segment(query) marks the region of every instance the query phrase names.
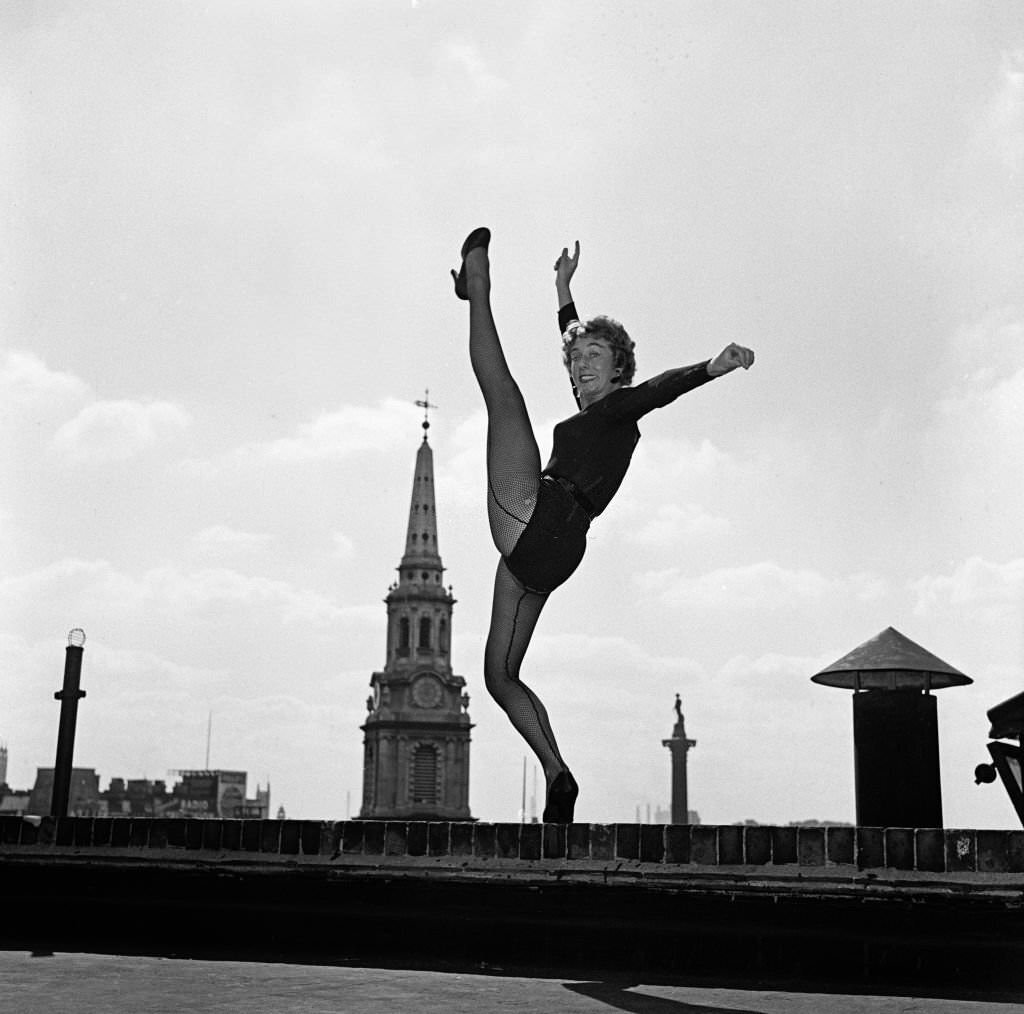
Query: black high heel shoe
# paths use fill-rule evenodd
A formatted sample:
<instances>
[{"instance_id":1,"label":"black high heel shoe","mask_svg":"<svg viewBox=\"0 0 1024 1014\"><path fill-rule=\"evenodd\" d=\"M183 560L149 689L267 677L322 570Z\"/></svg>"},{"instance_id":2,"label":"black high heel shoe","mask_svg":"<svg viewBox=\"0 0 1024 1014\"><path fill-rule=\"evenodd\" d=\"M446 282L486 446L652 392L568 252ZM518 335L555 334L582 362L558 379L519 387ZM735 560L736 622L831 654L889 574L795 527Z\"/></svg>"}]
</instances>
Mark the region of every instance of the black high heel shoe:
<instances>
[{"instance_id":1,"label":"black high heel shoe","mask_svg":"<svg viewBox=\"0 0 1024 1014\"><path fill-rule=\"evenodd\" d=\"M469 300L465 268L465 257L470 250L480 247L487 249L491 236L489 228L481 227L470 233L463 244L461 250L462 265L457 275L453 268L451 274L454 281L455 293L457 297L463 300Z\"/></svg>"},{"instance_id":2,"label":"black high heel shoe","mask_svg":"<svg viewBox=\"0 0 1024 1014\"><path fill-rule=\"evenodd\" d=\"M546 803L542 818L543 823L573 824L575 803L578 795L578 786L570 771L562 771L555 779L548 790Z\"/></svg>"}]
</instances>

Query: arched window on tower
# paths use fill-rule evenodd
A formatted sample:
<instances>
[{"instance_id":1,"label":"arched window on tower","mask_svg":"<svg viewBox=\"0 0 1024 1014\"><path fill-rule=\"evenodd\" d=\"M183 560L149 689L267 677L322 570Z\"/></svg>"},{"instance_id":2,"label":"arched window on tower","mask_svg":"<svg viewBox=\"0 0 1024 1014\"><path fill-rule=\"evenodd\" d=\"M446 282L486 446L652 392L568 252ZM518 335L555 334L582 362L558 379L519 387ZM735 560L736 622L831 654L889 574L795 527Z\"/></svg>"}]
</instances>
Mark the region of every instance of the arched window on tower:
<instances>
[{"instance_id":1,"label":"arched window on tower","mask_svg":"<svg viewBox=\"0 0 1024 1014\"><path fill-rule=\"evenodd\" d=\"M420 743L416 746L413 756L411 787L412 803L417 804L437 805L438 800L438 754L435 746Z\"/></svg>"},{"instance_id":2,"label":"arched window on tower","mask_svg":"<svg viewBox=\"0 0 1024 1014\"><path fill-rule=\"evenodd\" d=\"M429 617L423 616L419 622L419 640L418 647L422 650L429 650L431 645L431 622Z\"/></svg>"},{"instance_id":3,"label":"arched window on tower","mask_svg":"<svg viewBox=\"0 0 1024 1014\"><path fill-rule=\"evenodd\" d=\"M439 650L443 653L449 652L448 631L446 620L442 618L439 624Z\"/></svg>"},{"instance_id":4,"label":"arched window on tower","mask_svg":"<svg viewBox=\"0 0 1024 1014\"><path fill-rule=\"evenodd\" d=\"M404 616L399 619L399 633L398 654L402 656L408 655L410 651L410 623L408 617Z\"/></svg>"}]
</instances>

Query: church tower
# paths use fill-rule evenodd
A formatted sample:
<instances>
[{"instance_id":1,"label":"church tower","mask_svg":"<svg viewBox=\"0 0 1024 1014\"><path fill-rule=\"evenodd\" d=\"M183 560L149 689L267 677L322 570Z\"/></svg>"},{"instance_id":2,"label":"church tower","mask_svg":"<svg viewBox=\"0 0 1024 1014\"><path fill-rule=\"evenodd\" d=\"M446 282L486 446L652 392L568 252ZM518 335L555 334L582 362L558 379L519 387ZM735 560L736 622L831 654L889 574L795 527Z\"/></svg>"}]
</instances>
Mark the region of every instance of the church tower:
<instances>
[{"instance_id":1,"label":"church tower","mask_svg":"<svg viewBox=\"0 0 1024 1014\"><path fill-rule=\"evenodd\" d=\"M386 662L383 671L372 673L364 733L364 765L362 819L417 819L471 820L468 797L470 729L465 679L452 673L450 655L453 595L442 583L444 569L438 549L432 450L427 440L429 403L424 401L423 439L417 454L404 555L398 568L398 580L392 584L385 599L387 610Z\"/></svg>"}]
</instances>

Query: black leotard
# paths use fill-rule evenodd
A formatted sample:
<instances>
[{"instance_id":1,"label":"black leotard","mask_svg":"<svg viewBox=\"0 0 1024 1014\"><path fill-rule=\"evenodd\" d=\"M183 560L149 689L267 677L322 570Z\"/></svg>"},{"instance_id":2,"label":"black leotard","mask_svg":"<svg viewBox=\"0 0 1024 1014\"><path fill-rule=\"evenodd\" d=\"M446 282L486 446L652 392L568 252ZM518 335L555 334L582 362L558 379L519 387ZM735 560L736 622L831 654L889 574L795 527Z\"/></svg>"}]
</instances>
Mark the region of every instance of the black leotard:
<instances>
[{"instance_id":1,"label":"black leotard","mask_svg":"<svg viewBox=\"0 0 1024 1014\"><path fill-rule=\"evenodd\" d=\"M513 574L530 591L546 595L569 577L583 559L589 522L605 509L623 481L640 434L636 421L651 410L669 404L679 396L711 380L706 362L667 371L634 387L620 388L555 426L552 455L543 471L533 515L505 562ZM578 316L571 302L559 310L559 325L562 333Z\"/></svg>"},{"instance_id":2,"label":"black leotard","mask_svg":"<svg viewBox=\"0 0 1024 1014\"><path fill-rule=\"evenodd\" d=\"M683 394L713 379L707 371L709 360L698 364L667 371L636 386L619 388L575 415L557 424L554 430L552 454L542 473L566 479L573 483L593 517L603 512L621 484L640 436L637 421L655 408L664 407ZM578 319L574 304L570 303L559 310L559 326L563 333L570 323Z\"/></svg>"}]
</instances>

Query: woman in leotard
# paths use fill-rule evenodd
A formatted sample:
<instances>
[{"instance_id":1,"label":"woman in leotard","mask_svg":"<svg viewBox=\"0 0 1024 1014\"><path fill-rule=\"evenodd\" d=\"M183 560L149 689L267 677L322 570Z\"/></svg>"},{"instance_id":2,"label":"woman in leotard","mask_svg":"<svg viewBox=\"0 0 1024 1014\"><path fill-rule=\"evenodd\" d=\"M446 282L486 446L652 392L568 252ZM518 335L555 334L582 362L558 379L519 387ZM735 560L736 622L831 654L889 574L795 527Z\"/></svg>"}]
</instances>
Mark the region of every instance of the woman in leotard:
<instances>
[{"instance_id":1,"label":"woman in leotard","mask_svg":"<svg viewBox=\"0 0 1024 1014\"><path fill-rule=\"evenodd\" d=\"M739 367L750 368L754 352L733 343L712 360L668 371L634 387L630 386L635 369L634 344L620 324L604 316L580 324L571 295L570 282L579 261L579 242L571 256L565 248L555 265L564 360L580 412L555 426L552 456L543 469L524 400L505 360L490 307L489 229L476 229L463 243L461 271L452 271L457 297L469 301L471 364L483 394L488 416L487 446L488 516L492 537L500 556L495 581L490 627L485 649L484 671L486 687L542 763L547 789L543 822L571 823L579 788L559 750L546 710L536 694L519 678L521 664L547 596L573 573L583 557L589 523L605 509L623 480L639 435L637 420L654 408L665 406L685 392Z\"/></svg>"}]
</instances>

